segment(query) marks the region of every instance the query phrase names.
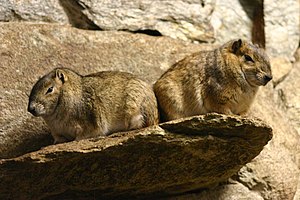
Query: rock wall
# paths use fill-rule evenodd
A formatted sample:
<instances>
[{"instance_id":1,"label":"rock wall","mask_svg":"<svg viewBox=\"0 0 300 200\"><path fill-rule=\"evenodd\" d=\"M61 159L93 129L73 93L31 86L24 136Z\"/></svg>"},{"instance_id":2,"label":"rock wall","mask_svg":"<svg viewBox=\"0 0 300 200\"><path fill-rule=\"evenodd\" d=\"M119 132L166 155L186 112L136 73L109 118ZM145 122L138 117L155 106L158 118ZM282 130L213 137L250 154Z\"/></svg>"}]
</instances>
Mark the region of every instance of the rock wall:
<instances>
[{"instance_id":1,"label":"rock wall","mask_svg":"<svg viewBox=\"0 0 300 200\"><path fill-rule=\"evenodd\" d=\"M300 25L299 24L299 9L300 11L299 0L293 0L281 1L273 0L264 0L265 27L266 37L266 48L269 54L273 56L286 56L291 59L299 46Z\"/></svg>"},{"instance_id":2,"label":"rock wall","mask_svg":"<svg viewBox=\"0 0 300 200\"><path fill-rule=\"evenodd\" d=\"M205 42L220 44L237 37L248 39L266 48L270 55L275 57L280 56L293 60L293 56L299 45L299 0L280 1L276 0L258 0L254 1L240 0L171 0L164 1L156 0L143 0L139 1L131 0L124 1L120 0L111 1L97 0L52 0L48 1L36 0L0 0L0 21L20 21L43 22L51 22L65 24L70 24L75 27L83 29L98 30L124 30L132 32L140 32L152 35L163 35L179 39L192 41Z\"/></svg>"}]
</instances>

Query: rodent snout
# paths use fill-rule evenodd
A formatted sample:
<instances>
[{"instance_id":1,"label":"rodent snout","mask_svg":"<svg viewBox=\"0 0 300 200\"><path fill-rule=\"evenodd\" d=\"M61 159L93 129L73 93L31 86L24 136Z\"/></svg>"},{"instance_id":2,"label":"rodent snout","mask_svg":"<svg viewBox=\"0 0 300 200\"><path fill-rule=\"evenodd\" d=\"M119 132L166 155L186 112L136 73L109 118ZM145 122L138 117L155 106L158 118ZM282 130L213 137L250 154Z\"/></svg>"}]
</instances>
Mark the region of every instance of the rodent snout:
<instances>
[{"instance_id":1,"label":"rodent snout","mask_svg":"<svg viewBox=\"0 0 300 200\"><path fill-rule=\"evenodd\" d=\"M35 106L31 103L28 105L28 112L29 112L35 116L37 116L37 114Z\"/></svg>"},{"instance_id":2,"label":"rodent snout","mask_svg":"<svg viewBox=\"0 0 300 200\"><path fill-rule=\"evenodd\" d=\"M271 79L272 81L272 75L265 75L264 77L264 81L265 85L264 83L265 86Z\"/></svg>"}]
</instances>

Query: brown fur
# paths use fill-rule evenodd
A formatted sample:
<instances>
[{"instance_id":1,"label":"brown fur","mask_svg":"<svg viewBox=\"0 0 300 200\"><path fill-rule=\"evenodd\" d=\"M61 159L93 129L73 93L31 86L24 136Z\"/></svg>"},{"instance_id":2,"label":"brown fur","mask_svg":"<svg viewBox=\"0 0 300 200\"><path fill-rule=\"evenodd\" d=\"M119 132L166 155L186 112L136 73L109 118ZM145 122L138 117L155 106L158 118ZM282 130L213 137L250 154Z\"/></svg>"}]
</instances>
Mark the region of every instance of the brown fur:
<instances>
[{"instance_id":1,"label":"brown fur","mask_svg":"<svg viewBox=\"0 0 300 200\"><path fill-rule=\"evenodd\" d=\"M59 143L68 141L107 135L115 132L136 129L156 124L158 123L158 115L156 98L150 86L130 73L109 71L82 76L71 70L66 68L57 68L52 71L40 79L34 86L30 95L28 109L33 115L42 117L48 125L54 138L55 143Z\"/></svg>"},{"instance_id":2,"label":"brown fur","mask_svg":"<svg viewBox=\"0 0 300 200\"><path fill-rule=\"evenodd\" d=\"M154 86L154 91L158 101L162 117L164 121L190 116L214 112L226 114L244 114L248 111L257 91L259 86L267 84L272 78L269 60L263 50L254 45L249 42L240 39L227 42L221 47L211 51L204 51L195 53L174 64L169 70L164 73Z\"/></svg>"}]
</instances>

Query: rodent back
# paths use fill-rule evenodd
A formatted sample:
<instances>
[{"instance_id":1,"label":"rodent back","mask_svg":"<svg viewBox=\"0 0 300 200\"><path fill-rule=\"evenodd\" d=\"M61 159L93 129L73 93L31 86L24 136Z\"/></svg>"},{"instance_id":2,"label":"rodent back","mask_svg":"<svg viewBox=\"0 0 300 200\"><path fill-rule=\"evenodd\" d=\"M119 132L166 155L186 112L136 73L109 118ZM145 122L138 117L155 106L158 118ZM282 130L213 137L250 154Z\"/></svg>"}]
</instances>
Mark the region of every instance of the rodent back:
<instances>
[{"instance_id":1,"label":"rodent back","mask_svg":"<svg viewBox=\"0 0 300 200\"><path fill-rule=\"evenodd\" d=\"M105 117L108 123L108 129L113 132L117 131L126 130L139 127L140 128L144 125L151 125L157 122L158 115L156 101L154 94L150 86L135 76L131 74L123 72L107 71L85 76L82 78L84 95L88 96L87 102L91 102L91 98L94 103L94 108ZM150 122L144 120L149 118L156 118Z\"/></svg>"},{"instance_id":2,"label":"rodent back","mask_svg":"<svg viewBox=\"0 0 300 200\"><path fill-rule=\"evenodd\" d=\"M108 106L105 110L111 110L111 112L115 112L117 108L122 106L124 99L127 95L125 90L129 82L138 78L131 74L125 72L109 71L100 72L93 74L87 75L82 78L82 87L83 93L88 93L89 98L94 98L98 105L94 106ZM136 88L132 88L133 91Z\"/></svg>"}]
</instances>

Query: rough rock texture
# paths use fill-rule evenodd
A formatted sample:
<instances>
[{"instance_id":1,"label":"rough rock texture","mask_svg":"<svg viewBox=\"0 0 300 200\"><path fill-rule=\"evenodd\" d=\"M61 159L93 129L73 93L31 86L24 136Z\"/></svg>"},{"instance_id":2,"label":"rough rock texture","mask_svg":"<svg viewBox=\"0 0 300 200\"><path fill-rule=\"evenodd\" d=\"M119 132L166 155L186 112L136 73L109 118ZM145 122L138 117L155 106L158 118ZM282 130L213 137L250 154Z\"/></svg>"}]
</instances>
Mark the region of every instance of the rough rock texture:
<instances>
[{"instance_id":1,"label":"rough rock texture","mask_svg":"<svg viewBox=\"0 0 300 200\"><path fill-rule=\"evenodd\" d=\"M238 0L217 0L214 11L211 18L211 22L214 28L216 41L217 43L221 44L228 40L239 38L247 39L251 38L252 22L251 18L252 18L253 7L249 7L250 4L256 1L247 1L251 3L249 3L243 0L242 1ZM242 5L247 5L250 9L246 10ZM244 2L242 3L239 2Z\"/></svg>"},{"instance_id":2,"label":"rough rock texture","mask_svg":"<svg viewBox=\"0 0 300 200\"><path fill-rule=\"evenodd\" d=\"M169 198L167 199L171 200L263 200L263 196L262 198L257 192L252 191L245 187L240 183L236 182L234 182L227 184L218 186L214 188L209 189L199 193L187 194Z\"/></svg>"},{"instance_id":3,"label":"rough rock texture","mask_svg":"<svg viewBox=\"0 0 300 200\"><path fill-rule=\"evenodd\" d=\"M44 22L53 22L67 24L69 23L68 17L61 6L58 0L46 0L48 1L40 0L0 0L0 21L21 21Z\"/></svg>"},{"instance_id":4,"label":"rough rock texture","mask_svg":"<svg viewBox=\"0 0 300 200\"><path fill-rule=\"evenodd\" d=\"M299 46L300 34L300 20L299 16L300 12L300 4L299 0L288 0L284 1L270 0L264 0L265 29L266 35L266 48L268 52L271 56L286 56L292 59L293 55Z\"/></svg>"},{"instance_id":5,"label":"rough rock texture","mask_svg":"<svg viewBox=\"0 0 300 200\"><path fill-rule=\"evenodd\" d=\"M293 67L289 74L283 82L279 83L275 89L276 93L277 101L280 106L284 110L288 113L288 118L295 126L295 127L300 135L300 83L300 62L297 62ZM299 87L295 87L295 85L297 86Z\"/></svg>"},{"instance_id":6,"label":"rough rock texture","mask_svg":"<svg viewBox=\"0 0 300 200\"><path fill-rule=\"evenodd\" d=\"M275 99L276 92L273 88L273 84L270 84L265 87L261 88L259 93L251 109L250 115L259 117L272 126L274 130L274 138L261 153L261 154L239 172L237 179L251 190L258 192L266 199L293 199L295 194L300 173L299 169L300 159L300 140L299 133L295 130L294 125L288 118L289 114L280 108ZM299 87L296 84L295 87Z\"/></svg>"},{"instance_id":7,"label":"rough rock texture","mask_svg":"<svg viewBox=\"0 0 300 200\"><path fill-rule=\"evenodd\" d=\"M272 81L273 81L275 87L285 79L289 74L292 69L293 65L290 61L289 58L285 57L276 57L271 60L272 72L273 77Z\"/></svg>"},{"instance_id":8,"label":"rough rock texture","mask_svg":"<svg viewBox=\"0 0 300 200\"><path fill-rule=\"evenodd\" d=\"M102 29L107 30L127 30L132 31L155 30L164 35L185 40L195 40L208 42L214 40L213 30L209 22L209 18L213 10L214 6L215 0L207 0L199 1L195 0L159 1L145 0L139 1L133 0L121 1L123 0L109 1L100 1L102 2L91 0L80 0L79 2L85 9L83 11L88 17L90 19Z\"/></svg>"},{"instance_id":9,"label":"rough rock texture","mask_svg":"<svg viewBox=\"0 0 300 200\"><path fill-rule=\"evenodd\" d=\"M53 0L49 1L33 0L20 1L12 0L0 0L0 14L3 13L0 17L0 21L39 21L48 22L69 23L79 28L90 29L117 30L123 30L143 32L154 34L160 34L186 40L193 40L209 42L214 40L214 36L213 29L209 21L209 18L214 8L215 0L205 0L201 1L193 0L161 1L142 0L142 1L129 0L125 1L119 0L113 1L75 0Z\"/></svg>"},{"instance_id":10,"label":"rough rock texture","mask_svg":"<svg viewBox=\"0 0 300 200\"><path fill-rule=\"evenodd\" d=\"M70 67L84 74L102 70L116 69L131 72L141 76L148 81L152 83L172 64L192 52L202 49L212 48L211 46L195 45L163 37L153 37L140 34L131 34L123 32L87 31L52 24L45 24L1 23L0 28L0 65L1 71L0 78L1 82L0 89L1 96L0 107L0 156L4 158L17 156L26 152L35 150L52 143L51 137L40 119L31 117L26 110L30 90L35 81L42 75L59 65ZM299 87L298 74L299 64L295 64L291 70L281 81L277 82L277 86L270 84L261 88L252 108L251 115L262 119L272 126L274 133L274 137L259 155L252 162L248 164L233 178L236 184L225 184L194 194L209 199L215 194L220 194L220 199L230 199L230 195L236 194L234 188L238 188L239 194L245 192L244 196L251 195L256 199L253 195L259 196L265 199L293 199L298 186L300 162L300 136L294 128L299 115L292 117L291 113L297 113L292 105L287 111L283 106L284 98L278 98L277 94L281 94L278 89L282 87L282 94L288 94L286 101L297 105L297 96Z\"/></svg>"},{"instance_id":11,"label":"rough rock texture","mask_svg":"<svg viewBox=\"0 0 300 200\"><path fill-rule=\"evenodd\" d=\"M278 1L272 0L258 0L254 1L242 0L166 0L162 1L144 0L128 0L124 1L120 0L110 1L100 0L51 0L47 1L37 0L0 0L0 21L19 21L52 22L70 24L75 27L83 29L100 30L122 30L145 33L152 35L163 35L185 40L205 42L211 42L216 41L217 44L224 43L230 39L239 37L249 39L261 45L266 47L271 56L285 56L292 60L295 51L299 44L299 0Z\"/></svg>"},{"instance_id":12,"label":"rough rock texture","mask_svg":"<svg viewBox=\"0 0 300 200\"><path fill-rule=\"evenodd\" d=\"M181 193L195 189L206 187L227 179L235 173L245 164L253 159L263 148L272 137L272 129L259 120L213 114L198 116L169 122L144 129L121 134L115 134L109 137L82 141L50 146L38 151L14 159L0 160L0 199L22 199L53 198L67 198L92 197L96 194L98 198L104 197L108 198L124 196L162 196ZM38 184L34 184L39 180L44 180Z\"/></svg>"}]
</instances>

